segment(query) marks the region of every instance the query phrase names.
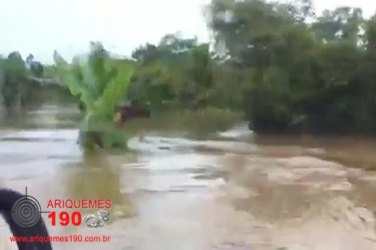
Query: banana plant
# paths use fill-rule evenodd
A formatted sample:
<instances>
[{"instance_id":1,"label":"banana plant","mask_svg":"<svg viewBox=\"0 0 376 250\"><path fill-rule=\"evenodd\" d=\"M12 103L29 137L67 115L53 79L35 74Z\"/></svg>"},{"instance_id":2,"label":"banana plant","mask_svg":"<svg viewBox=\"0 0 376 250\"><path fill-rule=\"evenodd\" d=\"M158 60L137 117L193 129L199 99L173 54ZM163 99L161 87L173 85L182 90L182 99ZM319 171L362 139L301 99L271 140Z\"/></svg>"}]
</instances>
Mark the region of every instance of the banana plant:
<instances>
[{"instance_id":1,"label":"banana plant","mask_svg":"<svg viewBox=\"0 0 376 250\"><path fill-rule=\"evenodd\" d=\"M117 132L112 119L117 105L123 100L133 74L133 64L124 60L118 60L110 57L107 52L100 43L91 43L90 53L86 56L78 57L74 58L71 64L67 63L55 50L54 59L58 76L62 82L66 85L72 95L77 98L84 107L85 115L80 130L80 135L85 135L80 138L81 145L87 148L93 148L94 144L100 140L103 147L110 148L117 146L126 146L126 139ZM89 138L95 135L96 139Z\"/></svg>"}]
</instances>

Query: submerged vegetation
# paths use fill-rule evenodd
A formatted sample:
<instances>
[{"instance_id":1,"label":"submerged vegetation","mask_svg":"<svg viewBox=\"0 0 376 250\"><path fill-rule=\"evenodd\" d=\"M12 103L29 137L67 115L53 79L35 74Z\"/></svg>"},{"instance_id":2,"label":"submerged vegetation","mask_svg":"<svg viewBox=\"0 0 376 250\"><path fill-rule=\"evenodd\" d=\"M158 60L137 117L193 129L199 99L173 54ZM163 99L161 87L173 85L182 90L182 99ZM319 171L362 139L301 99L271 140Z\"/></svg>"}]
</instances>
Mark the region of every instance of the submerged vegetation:
<instances>
[{"instance_id":1,"label":"submerged vegetation","mask_svg":"<svg viewBox=\"0 0 376 250\"><path fill-rule=\"evenodd\" d=\"M110 58L106 50L99 43L92 43L90 53L87 58L75 58L72 64L68 64L56 51L54 57L58 75L61 81L66 84L72 95L77 98L80 105L85 113L82 125L80 129L80 142L86 148L90 148L96 145L106 148L111 148L121 146L125 146L126 140L118 140L123 135L117 132L113 120L116 106L123 100L133 72L132 65L124 61Z\"/></svg>"},{"instance_id":2,"label":"submerged vegetation","mask_svg":"<svg viewBox=\"0 0 376 250\"><path fill-rule=\"evenodd\" d=\"M125 100L135 106L147 107L151 112L154 121L165 113L189 114L197 120L196 126L206 132L213 128L225 129L242 114L250 123L250 128L260 133L280 132L341 133L371 134L376 132L376 15L365 19L360 8L344 7L325 11L320 15L316 13L310 0L297 0L289 4L267 2L262 0L214 0L207 6L206 17L209 29L213 33L214 44L201 43L196 39L188 39L175 34L168 34L157 44L146 44L134 50L130 59L116 59L98 43L91 43L91 51L87 57L77 57L69 64L58 53L54 55L55 65L45 66L42 74L40 70L33 74L63 83L77 100L85 115L81 129L84 146L99 140L107 147L124 144L125 139L121 137L113 121L116 106L122 104ZM27 77L30 73L19 55L13 54L1 60L1 85L2 101L7 107L17 99L24 100L26 96ZM9 68L9 63L19 66Z\"/></svg>"},{"instance_id":3,"label":"submerged vegetation","mask_svg":"<svg viewBox=\"0 0 376 250\"><path fill-rule=\"evenodd\" d=\"M19 53L15 52L11 52L7 58L0 58L0 101L5 110L6 113L10 113L7 111L14 111L20 108L21 105L24 104L27 97L27 71L26 66Z\"/></svg>"},{"instance_id":4,"label":"submerged vegetation","mask_svg":"<svg viewBox=\"0 0 376 250\"><path fill-rule=\"evenodd\" d=\"M179 137L184 137L206 139L210 138L211 133L228 129L238 122L242 120L242 113L233 111L226 109L213 108L207 107L195 111L183 110L168 111L154 116L148 119L140 119L127 122L123 128L125 132L134 134L135 135L139 134L143 135L146 131L156 131L167 136L175 135Z\"/></svg>"},{"instance_id":5,"label":"submerged vegetation","mask_svg":"<svg viewBox=\"0 0 376 250\"><path fill-rule=\"evenodd\" d=\"M232 83L235 88L240 89L245 86L242 106L253 129L259 132L296 132L300 131L318 133L374 133L376 129L376 108L375 47L376 17L365 19L360 8L342 7L332 10L327 10L316 16L310 0L299 0L291 4L271 3L259 0L236 1L232 0L214 0L209 8L209 25L214 32L217 48L224 48L225 61L221 66L231 68L240 80Z\"/></svg>"}]
</instances>

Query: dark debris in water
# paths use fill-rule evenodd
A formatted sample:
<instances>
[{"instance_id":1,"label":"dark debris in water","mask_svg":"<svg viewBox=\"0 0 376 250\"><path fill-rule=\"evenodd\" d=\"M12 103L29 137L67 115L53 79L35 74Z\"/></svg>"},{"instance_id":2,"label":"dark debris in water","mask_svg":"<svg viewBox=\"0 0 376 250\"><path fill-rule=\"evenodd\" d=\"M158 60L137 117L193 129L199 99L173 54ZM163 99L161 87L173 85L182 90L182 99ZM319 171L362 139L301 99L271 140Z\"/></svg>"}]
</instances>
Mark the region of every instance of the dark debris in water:
<instances>
[{"instance_id":1,"label":"dark debris in water","mask_svg":"<svg viewBox=\"0 0 376 250\"><path fill-rule=\"evenodd\" d=\"M252 250L253 248L252 246L243 244L235 243L226 243L216 246L214 246L213 250Z\"/></svg>"},{"instance_id":2,"label":"dark debris in water","mask_svg":"<svg viewBox=\"0 0 376 250\"><path fill-rule=\"evenodd\" d=\"M194 176L194 179L201 180L208 180L212 179L223 178L227 179L228 175L229 174L225 171L213 171L215 172L207 173L201 173Z\"/></svg>"},{"instance_id":3,"label":"dark debris in water","mask_svg":"<svg viewBox=\"0 0 376 250\"><path fill-rule=\"evenodd\" d=\"M194 149L195 150L199 152L200 153L205 153L217 155L219 154L219 155L227 151L225 149L221 149L209 147L205 145L197 145L193 147Z\"/></svg>"},{"instance_id":4,"label":"dark debris in water","mask_svg":"<svg viewBox=\"0 0 376 250\"><path fill-rule=\"evenodd\" d=\"M33 178L38 178L38 176L36 175L25 175L23 176L12 177L8 179L12 181L28 180L32 179Z\"/></svg>"},{"instance_id":5,"label":"dark debris in water","mask_svg":"<svg viewBox=\"0 0 376 250\"><path fill-rule=\"evenodd\" d=\"M203 184L201 185L185 185L173 186L172 185L171 190L175 190L180 189L193 191L194 190L206 190L207 186L208 185Z\"/></svg>"},{"instance_id":6,"label":"dark debris in water","mask_svg":"<svg viewBox=\"0 0 376 250\"><path fill-rule=\"evenodd\" d=\"M187 192L187 190L182 188L172 188L165 190L161 190L147 189L142 188L137 190L134 193L152 194L172 193L183 193Z\"/></svg>"}]
</instances>

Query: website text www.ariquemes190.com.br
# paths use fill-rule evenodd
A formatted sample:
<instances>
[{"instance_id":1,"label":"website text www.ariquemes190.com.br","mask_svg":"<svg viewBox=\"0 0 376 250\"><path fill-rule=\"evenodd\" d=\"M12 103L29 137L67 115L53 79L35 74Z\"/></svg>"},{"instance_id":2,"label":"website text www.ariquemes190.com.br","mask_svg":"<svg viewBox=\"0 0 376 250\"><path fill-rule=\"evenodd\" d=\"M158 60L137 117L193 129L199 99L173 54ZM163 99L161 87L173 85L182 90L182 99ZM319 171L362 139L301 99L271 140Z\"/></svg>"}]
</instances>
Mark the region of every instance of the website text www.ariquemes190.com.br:
<instances>
[{"instance_id":1,"label":"website text www.ariquemes190.com.br","mask_svg":"<svg viewBox=\"0 0 376 250\"><path fill-rule=\"evenodd\" d=\"M10 236L9 238L11 242L35 243L49 243L47 242L56 243L69 243L73 242L82 243L105 243L110 241L110 236L102 235L92 236L88 236L77 234L73 234L75 235L57 236Z\"/></svg>"}]
</instances>

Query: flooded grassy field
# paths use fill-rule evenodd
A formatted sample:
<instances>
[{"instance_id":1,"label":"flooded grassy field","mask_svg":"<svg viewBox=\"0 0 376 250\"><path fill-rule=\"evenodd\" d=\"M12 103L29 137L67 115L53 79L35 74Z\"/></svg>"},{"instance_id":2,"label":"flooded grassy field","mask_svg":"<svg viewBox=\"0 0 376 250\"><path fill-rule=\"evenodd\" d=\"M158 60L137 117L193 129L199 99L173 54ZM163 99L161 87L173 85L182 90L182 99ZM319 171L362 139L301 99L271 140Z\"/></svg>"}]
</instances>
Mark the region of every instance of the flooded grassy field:
<instances>
[{"instance_id":1,"label":"flooded grassy field","mask_svg":"<svg viewBox=\"0 0 376 250\"><path fill-rule=\"evenodd\" d=\"M99 229L52 226L45 216L51 235L56 236L74 234L111 236L110 243L53 243L54 249L86 249L173 250L283 250L331 250L376 249L375 217L376 205L376 172L362 170L376 168L375 141L365 138L337 138L256 136L242 124L216 135L215 139L182 137L175 131L170 133L153 128L152 121L134 122L132 126L148 128L136 133L129 142L130 151L111 154L102 152L92 156L83 156L76 142L78 134L76 127L79 117L74 107L67 106L63 108L52 105L47 105L29 111L24 118L2 124L0 132L0 185L23 192L26 185L31 194L39 200L43 207L49 199L66 198L110 198L113 203L111 223ZM3 220L0 225L2 249L17 249L8 241L9 230Z\"/></svg>"}]
</instances>

